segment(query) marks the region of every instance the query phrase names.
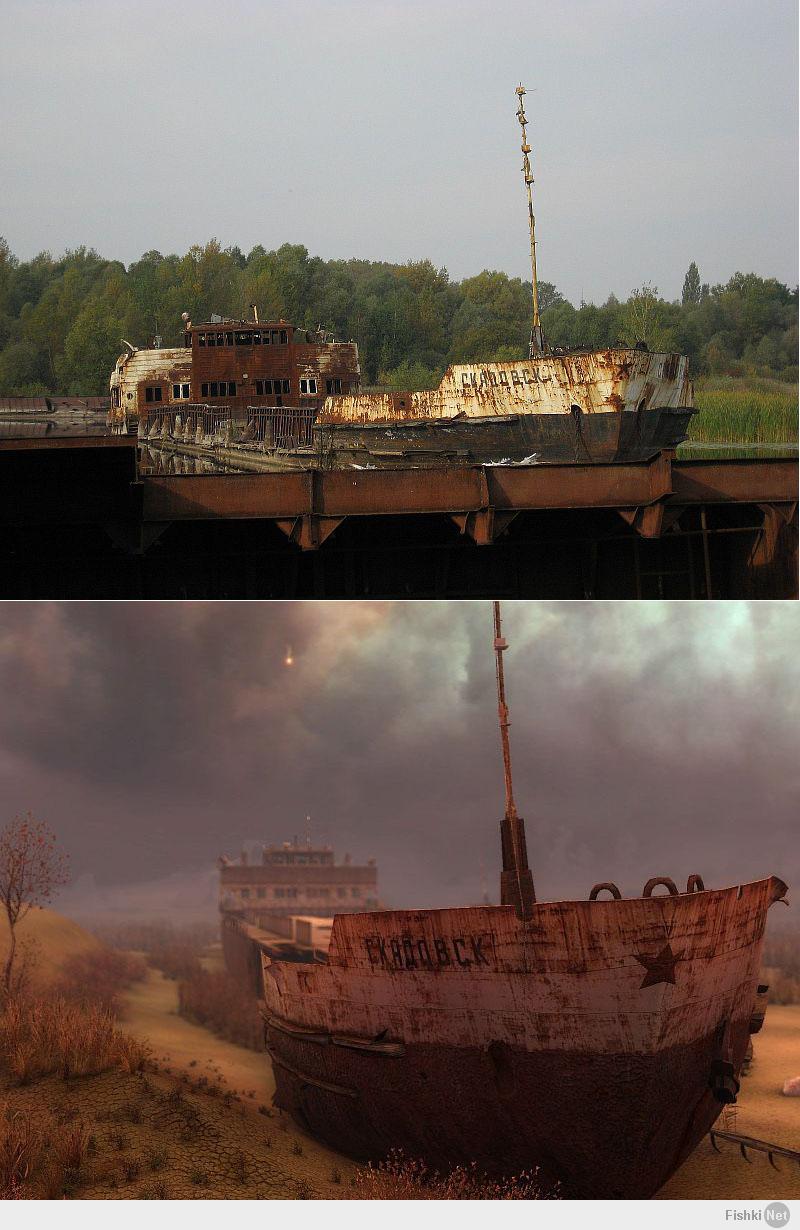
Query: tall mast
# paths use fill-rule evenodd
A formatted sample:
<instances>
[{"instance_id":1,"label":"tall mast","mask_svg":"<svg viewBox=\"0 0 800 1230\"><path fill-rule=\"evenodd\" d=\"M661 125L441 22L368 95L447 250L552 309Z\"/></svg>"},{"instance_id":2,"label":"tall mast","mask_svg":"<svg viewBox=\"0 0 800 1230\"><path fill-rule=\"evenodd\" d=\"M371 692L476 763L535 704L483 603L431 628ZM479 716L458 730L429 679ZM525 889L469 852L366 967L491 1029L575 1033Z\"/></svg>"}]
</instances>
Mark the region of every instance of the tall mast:
<instances>
[{"instance_id":1,"label":"tall mast","mask_svg":"<svg viewBox=\"0 0 800 1230\"><path fill-rule=\"evenodd\" d=\"M521 84L516 91L519 101L517 115L522 131L523 172L526 186L528 205L532 277L532 326L529 351L531 357L544 354L544 342L540 320L536 260L535 222L532 198L532 186L534 182L529 157L532 148L528 144L526 128L527 120L524 109L523 97L527 92Z\"/></svg>"},{"instance_id":2,"label":"tall mast","mask_svg":"<svg viewBox=\"0 0 800 1230\"><path fill-rule=\"evenodd\" d=\"M530 918L536 898L532 876L528 866L524 821L517 814L513 793L509 737L508 733L510 722L505 696L504 672L502 655L508 646L502 634L500 602L493 602L494 626L494 643L498 699L498 712L504 768L505 796L505 812L501 827L502 866L501 877L501 904L514 906L519 918Z\"/></svg>"}]
</instances>

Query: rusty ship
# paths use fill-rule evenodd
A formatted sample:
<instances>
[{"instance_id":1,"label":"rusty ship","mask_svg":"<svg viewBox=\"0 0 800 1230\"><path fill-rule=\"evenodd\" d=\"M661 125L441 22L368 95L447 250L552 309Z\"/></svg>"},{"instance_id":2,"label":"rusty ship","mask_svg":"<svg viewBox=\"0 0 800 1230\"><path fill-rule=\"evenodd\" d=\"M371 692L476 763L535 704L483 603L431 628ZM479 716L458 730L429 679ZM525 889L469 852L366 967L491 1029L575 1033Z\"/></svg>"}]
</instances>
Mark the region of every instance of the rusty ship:
<instances>
[{"instance_id":1,"label":"rusty ship","mask_svg":"<svg viewBox=\"0 0 800 1230\"><path fill-rule=\"evenodd\" d=\"M466 463L525 464L561 462L606 462L643 460L684 441L695 404L687 357L676 353L651 353L643 341L596 350L549 348L545 341L540 317L531 169L523 86L518 86L518 118L522 133L523 171L527 196L532 282L532 319L528 358L510 362L483 363L449 366L435 391L384 393L360 392L326 399L315 425L317 451L332 469L353 464L362 468L383 468L397 463L419 465Z\"/></svg>"},{"instance_id":2,"label":"rusty ship","mask_svg":"<svg viewBox=\"0 0 800 1230\"><path fill-rule=\"evenodd\" d=\"M282 321L262 323L218 318L197 327L185 318L183 347L137 350L129 344L110 379L111 422L116 432L137 429L143 448L162 449L220 467L260 471L288 469L372 469L467 464L607 463L645 460L684 441L695 405L687 357L677 353L651 353L641 340L600 349L564 349L546 344L540 317L530 156L523 99L525 89L517 89L530 236L532 317L528 357L513 361L460 364L448 367L437 390L401 392L361 391L357 344L336 341L324 329L308 332Z\"/></svg>"},{"instance_id":3,"label":"rusty ship","mask_svg":"<svg viewBox=\"0 0 800 1230\"><path fill-rule=\"evenodd\" d=\"M724 1105L735 1101L749 1040L763 1019L765 987L759 985L760 958L768 908L788 891L778 877L709 890L698 875L689 876L684 892L668 876L649 879L639 897L625 899L613 883L596 884L585 900L537 901L528 861L524 822L516 810L512 786L500 611L495 603L494 638L505 787L500 905L340 914L333 919L326 963L285 962L260 954L266 1042L276 1078L275 1102L312 1134L358 1159L378 1159L395 1147L438 1168L473 1162L484 1172L512 1174L538 1167L543 1178L561 1184L563 1194L579 1198L652 1198L710 1129Z\"/></svg>"}]
</instances>

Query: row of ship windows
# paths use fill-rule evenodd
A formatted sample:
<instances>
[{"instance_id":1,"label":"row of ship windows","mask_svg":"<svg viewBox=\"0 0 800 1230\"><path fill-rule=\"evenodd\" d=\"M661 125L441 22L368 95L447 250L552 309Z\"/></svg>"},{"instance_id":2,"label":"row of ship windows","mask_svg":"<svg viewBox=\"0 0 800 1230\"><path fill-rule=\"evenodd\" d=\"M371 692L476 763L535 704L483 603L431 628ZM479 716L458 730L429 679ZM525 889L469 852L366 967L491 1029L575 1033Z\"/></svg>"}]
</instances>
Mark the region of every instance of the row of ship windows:
<instances>
[{"instance_id":1,"label":"row of ship windows","mask_svg":"<svg viewBox=\"0 0 800 1230\"><path fill-rule=\"evenodd\" d=\"M284 345L288 343L288 330L265 330L263 331L228 331L197 333L198 345L211 347L220 346L244 346L278 344Z\"/></svg>"},{"instance_id":2,"label":"row of ship windows","mask_svg":"<svg viewBox=\"0 0 800 1230\"><path fill-rule=\"evenodd\" d=\"M255 381L256 394L260 396L285 393L290 393L290 380L285 378L275 378ZM213 381L201 383L201 397L235 396L237 388L235 381ZM299 383L300 395L315 395L318 391L316 378L300 378ZM190 383L172 384L172 397L174 401L190 398ZM147 386L145 390L145 400L149 403L162 401L163 393L161 386ZM325 381L327 394L340 394L342 390L341 378L330 378Z\"/></svg>"},{"instance_id":3,"label":"row of ship windows","mask_svg":"<svg viewBox=\"0 0 800 1230\"><path fill-rule=\"evenodd\" d=\"M333 890L325 888L304 887L303 894L307 897L329 897L333 895ZM246 900L252 896L258 899L264 899L268 894L268 889L258 888L251 895L251 890L247 888L238 890L239 897ZM275 898L285 898L297 897L299 891L295 888L275 888L270 891ZM358 898L362 896L361 888L354 887L349 890L349 895L354 898ZM341 899L346 898L348 894L348 889L341 887L336 890L337 897Z\"/></svg>"}]
</instances>

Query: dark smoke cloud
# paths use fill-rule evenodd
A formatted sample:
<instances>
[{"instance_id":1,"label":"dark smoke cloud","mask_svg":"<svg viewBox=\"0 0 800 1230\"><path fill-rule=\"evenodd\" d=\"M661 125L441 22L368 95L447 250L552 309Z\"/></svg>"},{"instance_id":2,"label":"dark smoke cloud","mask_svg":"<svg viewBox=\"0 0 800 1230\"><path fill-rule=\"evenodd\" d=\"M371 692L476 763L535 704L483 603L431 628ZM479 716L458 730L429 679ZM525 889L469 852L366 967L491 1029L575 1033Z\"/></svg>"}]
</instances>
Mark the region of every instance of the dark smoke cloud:
<instances>
[{"instance_id":1,"label":"dark smoke cloud","mask_svg":"<svg viewBox=\"0 0 800 1230\"><path fill-rule=\"evenodd\" d=\"M181 900L208 901L208 869L219 852L235 853L248 838L276 841L304 832L308 814L313 835L358 858L378 857L383 897L392 904L455 904L480 899L482 862L495 900L502 791L489 603L339 604L150 603L146 604L0 604L0 774L7 813L29 808L56 828L79 880L68 903L127 885L126 898L152 902L155 881ZM630 893L654 873L681 879L698 870L712 886L777 872L790 882L800 879L797 640L799 609L793 604L625 604L507 603L505 613L515 792L526 824L538 896L585 895L595 880L614 879Z\"/></svg>"}]
</instances>

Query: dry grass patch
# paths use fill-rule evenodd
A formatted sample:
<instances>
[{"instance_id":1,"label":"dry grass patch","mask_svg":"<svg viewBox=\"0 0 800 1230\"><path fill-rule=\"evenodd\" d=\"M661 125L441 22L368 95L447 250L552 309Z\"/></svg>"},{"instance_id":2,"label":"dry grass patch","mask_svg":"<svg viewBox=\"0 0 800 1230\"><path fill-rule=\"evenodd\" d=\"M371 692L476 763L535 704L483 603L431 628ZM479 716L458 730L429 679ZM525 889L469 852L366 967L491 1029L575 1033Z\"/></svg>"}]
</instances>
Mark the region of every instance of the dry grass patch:
<instances>
[{"instance_id":1,"label":"dry grass patch","mask_svg":"<svg viewBox=\"0 0 800 1230\"><path fill-rule=\"evenodd\" d=\"M34 1079L56 1073L65 1078L90 1075L114 1068L131 1073L142 1071L149 1056L149 1046L122 1033L116 1026L112 1014L105 1009L71 1004L60 998L38 1000L18 999L7 1004L0 1018L0 1062L12 1084L24 1084Z\"/></svg>"}]
</instances>

